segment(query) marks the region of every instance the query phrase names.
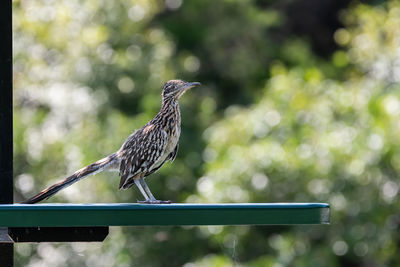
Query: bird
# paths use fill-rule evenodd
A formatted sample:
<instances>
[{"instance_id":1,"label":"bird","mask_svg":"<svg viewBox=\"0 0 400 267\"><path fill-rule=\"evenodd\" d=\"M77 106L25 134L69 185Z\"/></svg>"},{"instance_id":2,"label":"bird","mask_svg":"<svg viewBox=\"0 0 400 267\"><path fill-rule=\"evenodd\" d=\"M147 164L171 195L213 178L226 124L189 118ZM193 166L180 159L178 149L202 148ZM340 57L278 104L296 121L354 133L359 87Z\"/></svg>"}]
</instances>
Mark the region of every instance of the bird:
<instances>
[{"instance_id":1,"label":"bird","mask_svg":"<svg viewBox=\"0 0 400 267\"><path fill-rule=\"evenodd\" d=\"M121 177L119 185L119 189L127 189L135 185L139 189L145 200L138 203L157 204L162 204L173 203L169 201L158 200L154 197L146 183L145 178L159 170L165 162L169 161L173 162L177 155L181 130L181 117L179 105L179 99L188 89L202 85L198 82L188 82L181 80L170 80L165 83L162 88L162 102L160 111L147 123L142 127L131 134L124 142L119 150L77 171L68 177L41 191L41 192L27 200L22 202L22 204L33 204L49 198L56 193L80 180L103 171L118 171Z\"/></svg>"}]
</instances>

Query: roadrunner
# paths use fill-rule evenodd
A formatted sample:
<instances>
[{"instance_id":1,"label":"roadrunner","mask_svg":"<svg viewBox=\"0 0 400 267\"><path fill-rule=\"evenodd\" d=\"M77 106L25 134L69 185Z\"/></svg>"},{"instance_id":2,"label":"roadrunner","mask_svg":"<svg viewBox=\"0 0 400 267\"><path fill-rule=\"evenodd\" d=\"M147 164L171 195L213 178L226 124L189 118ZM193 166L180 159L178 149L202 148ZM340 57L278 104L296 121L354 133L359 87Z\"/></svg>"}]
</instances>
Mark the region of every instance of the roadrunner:
<instances>
[{"instance_id":1,"label":"roadrunner","mask_svg":"<svg viewBox=\"0 0 400 267\"><path fill-rule=\"evenodd\" d=\"M173 161L177 155L178 145L181 129L181 119L178 99L189 89L201 84L197 82L187 82L180 80L171 80L166 82L162 89L162 107L156 116L141 128L129 136L118 151L77 171L70 176L47 188L31 198L22 203L27 204L32 204L48 198L63 189L82 179L106 170L111 171L119 171L121 177L119 189L127 189L135 184L138 188L144 197L146 201L137 201L141 203L157 204L162 203L171 203L171 201L164 201L158 200L154 197L146 183L145 178L159 169L167 161Z\"/></svg>"}]
</instances>

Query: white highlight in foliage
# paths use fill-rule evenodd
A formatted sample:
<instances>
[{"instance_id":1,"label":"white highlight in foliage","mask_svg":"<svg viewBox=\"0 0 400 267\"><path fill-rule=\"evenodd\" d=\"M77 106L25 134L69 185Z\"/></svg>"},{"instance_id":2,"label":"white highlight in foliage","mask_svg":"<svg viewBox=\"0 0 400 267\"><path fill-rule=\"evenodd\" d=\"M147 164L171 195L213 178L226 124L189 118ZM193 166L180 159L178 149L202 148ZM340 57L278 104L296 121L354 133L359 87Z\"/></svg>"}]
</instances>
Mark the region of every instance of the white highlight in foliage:
<instances>
[{"instance_id":1,"label":"white highlight in foliage","mask_svg":"<svg viewBox=\"0 0 400 267\"><path fill-rule=\"evenodd\" d=\"M215 225L209 225L211 226L207 226L207 228L206 228L210 234L218 234L222 232L223 228L223 226Z\"/></svg>"},{"instance_id":2,"label":"white highlight in foliage","mask_svg":"<svg viewBox=\"0 0 400 267\"><path fill-rule=\"evenodd\" d=\"M90 61L87 57L81 57L83 58L79 58L75 65L75 69L78 74L82 76L88 75L91 74L92 67Z\"/></svg>"},{"instance_id":3,"label":"white highlight in foliage","mask_svg":"<svg viewBox=\"0 0 400 267\"><path fill-rule=\"evenodd\" d=\"M201 178L200 178L198 182L197 183L197 187L198 191L206 195L211 195L211 194L214 189L214 184L210 177L206 176L205 176Z\"/></svg>"},{"instance_id":4,"label":"white highlight in foliage","mask_svg":"<svg viewBox=\"0 0 400 267\"><path fill-rule=\"evenodd\" d=\"M400 114L400 101L394 96L389 96L385 98L383 102L384 106L385 109L387 113L393 116L398 115Z\"/></svg>"},{"instance_id":5,"label":"white highlight in foliage","mask_svg":"<svg viewBox=\"0 0 400 267\"><path fill-rule=\"evenodd\" d=\"M254 124L253 132L256 137L262 139L260 138L264 138L267 135L269 131L269 127L267 126L265 122L260 121L256 121Z\"/></svg>"},{"instance_id":6,"label":"white highlight in foliage","mask_svg":"<svg viewBox=\"0 0 400 267\"><path fill-rule=\"evenodd\" d=\"M199 70L200 66L200 62L198 58L194 56L190 56L186 57L183 64L186 71L187 70L189 72L195 72Z\"/></svg>"},{"instance_id":7,"label":"white highlight in foliage","mask_svg":"<svg viewBox=\"0 0 400 267\"><path fill-rule=\"evenodd\" d=\"M203 160L206 162L211 162L215 160L217 156L217 154L215 150L211 148L206 148L203 152Z\"/></svg>"},{"instance_id":8,"label":"white highlight in foliage","mask_svg":"<svg viewBox=\"0 0 400 267\"><path fill-rule=\"evenodd\" d=\"M37 250L38 254L43 260L44 261L37 265L45 267L50 266L60 266L64 264L68 257L68 253L66 249L62 247L57 247L57 249L56 250L55 246L47 243L41 243L37 246Z\"/></svg>"},{"instance_id":9,"label":"white highlight in foliage","mask_svg":"<svg viewBox=\"0 0 400 267\"><path fill-rule=\"evenodd\" d=\"M345 197L341 194L340 193L336 195L332 197L331 196L330 202L335 210L343 210L345 209L347 205L347 201Z\"/></svg>"},{"instance_id":10,"label":"white highlight in foliage","mask_svg":"<svg viewBox=\"0 0 400 267\"><path fill-rule=\"evenodd\" d=\"M166 0L165 3L167 8L173 10L175 10L179 8L182 4L182 0Z\"/></svg>"},{"instance_id":11,"label":"white highlight in foliage","mask_svg":"<svg viewBox=\"0 0 400 267\"><path fill-rule=\"evenodd\" d=\"M132 21L137 22L141 20L145 17L146 13L146 9L141 5L140 4L136 4L129 9L128 14L129 17Z\"/></svg>"},{"instance_id":12,"label":"white highlight in foliage","mask_svg":"<svg viewBox=\"0 0 400 267\"><path fill-rule=\"evenodd\" d=\"M78 169L82 167L82 165L83 155L80 147L76 145L70 145L66 146L66 155L65 155L67 163L67 171L68 173L72 173Z\"/></svg>"},{"instance_id":13,"label":"white highlight in foliage","mask_svg":"<svg viewBox=\"0 0 400 267\"><path fill-rule=\"evenodd\" d=\"M260 190L264 189L268 185L269 181L268 177L265 175L261 173L257 173L255 174L254 174L251 180L251 182L253 186L255 189Z\"/></svg>"},{"instance_id":14,"label":"white highlight in foliage","mask_svg":"<svg viewBox=\"0 0 400 267\"><path fill-rule=\"evenodd\" d=\"M330 146L333 147L341 147L350 148L349 144L351 144L357 134L357 132L353 127L349 127L341 124L337 124L335 128L338 129L329 133L329 138Z\"/></svg>"},{"instance_id":15,"label":"white highlight in foliage","mask_svg":"<svg viewBox=\"0 0 400 267\"><path fill-rule=\"evenodd\" d=\"M135 84L133 80L129 77L125 76L118 81L118 86L119 90L123 93L130 93L134 90L135 86Z\"/></svg>"},{"instance_id":16,"label":"white highlight in foliage","mask_svg":"<svg viewBox=\"0 0 400 267\"><path fill-rule=\"evenodd\" d=\"M278 125L280 123L281 119L281 117L278 111L275 110L271 110L266 113L265 118L267 124L272 127Z\"/></svg>"},{"instance_id":17,"label":"white highlight in foliage","mask_svg":"<svg viewBox=\"0 0 400 267\"><path fill-rule=\"evenodd\" d=\"M368 147L374 150L380 150L383 146L383 141L381 136L377 134L373 134L369 136L368 141Z\"/></svg>"},{"instance_id":18,"label":"white highlight in foliage","mask_svg":"<svg viewBox=\"0 0 400 267\"><path fill-rule=\"evenodd\" d=\"M298 155L301 159L305 159L309 158L312 154L312 147L308 144L303 144L305 143L301 144L296 148L296 151Z\"/></svg>"},{"instance_id":19,"label":"white highlight in foliage","mask_svg":"<svg viewBox=\"0 0 400 267\"><path fill-rule=\"evenodd\" d=\"M399 192L399 185L393 181L389 181L385 182L381 189L381 195L384 200L389 203L391 203Z\"/></svg>"},{"instance_id":20,"label":"white highlight in foliage","mask_svg":"<svg viewBox=\"0 0 400 267\"><path fill-rule=\"evenodd\" d=\"M18 189L22 191L22 193L26 193L30 192L33 188L34 184L34 180L32 176L32 175L25 173L20 175L16 178L16 185Z\"/></svg>"},{"instance_id":21,"label":"white highlight in foliage","mask_svg":"<svg viewBox=\"0 0 400 267\"><path fill-rule=\"evenodd\" d=\"M233 186L228 186L226 189L226 197L233 201L238 202L245 201L249 200L248 199L247 191L246 193L243 189L236 185L231 185Z\"/></svg>"},{"instance_id":22,"label":"white highlight in foliage","mask_svg":"<svg viewBox=\"0 0 400 267\"><path fill-rule=\"evenodd\" d=\"M349 173L355 176L359 176L360 175L364 172L365 168L365 162L363 160L359 159L355 159L351 161L347 168Z\"/></svg>"},{"instance_id":23,"label":"white highlight in foliage","mask_svg":"<svg viewBox=\"0 0 400 267\"><path fill-rule=\"evenodd\" d=\"M347 246L346 242L339 240L334 243L332 248L334 253L339 256L342 256L346 254L348 250L348 244Z\"/></svg>"},{"instance_id":24,"label":"white highlight in foliage","mask_svg":"<svg viewBox=\"0 0 400 267\"><path fill-rule=\"evenodd\" d=\"M107 43L103 43L99 45L96 50L97 54L101 60L106 63L111 63L111 61L113 57L114 51L111 46ZM127 57L129 57L129 55L127 52ZM127 51L129 49L128 47Z\"/></svg>"},{"instance_id":25,"label":"white highlight in foliage","mask_svg":"<svg viewBox=\"0 0 400 267\"><path fill-rule=\"evenodd\" d=\"M323 179L312 179L307 185L308 191L315 195L324 194L328 193L328 187L327 180Z\"/></svg>"},{"instance_id":26,"label":"white highlight in foliage","mask_svg":"<svg viewBox=\"0 0 400 267\"><path fill-rule=\"evenodd\" d=\"M28 156L28 160L38 160L41 158L43 149L43 140L41 139L41 135L39 131L35 128L31 128L30 131L26 131L24 134L24 137L27 142L28 146L27 147Z\"/></svg>"}]
</instances>

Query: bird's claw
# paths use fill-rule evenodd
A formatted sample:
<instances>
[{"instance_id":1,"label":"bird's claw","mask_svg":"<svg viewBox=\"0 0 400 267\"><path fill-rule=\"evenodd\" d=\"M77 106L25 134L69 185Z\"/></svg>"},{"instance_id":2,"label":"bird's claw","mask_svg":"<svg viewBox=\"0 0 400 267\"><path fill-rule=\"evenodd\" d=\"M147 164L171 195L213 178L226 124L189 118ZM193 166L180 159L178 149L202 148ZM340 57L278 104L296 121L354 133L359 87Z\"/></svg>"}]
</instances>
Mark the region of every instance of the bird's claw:
<instances>
[{"instance_id":1,"label":"bird's claw","mask_svg":"<svg viewBox=\"0 0 400 267\"><path fill-rule=\"evenodd\" d=\"M144 204L170 204L173 202L170 200L151 200L139 201L138 199L137 203Z\"/></svg>"}]
</instances>

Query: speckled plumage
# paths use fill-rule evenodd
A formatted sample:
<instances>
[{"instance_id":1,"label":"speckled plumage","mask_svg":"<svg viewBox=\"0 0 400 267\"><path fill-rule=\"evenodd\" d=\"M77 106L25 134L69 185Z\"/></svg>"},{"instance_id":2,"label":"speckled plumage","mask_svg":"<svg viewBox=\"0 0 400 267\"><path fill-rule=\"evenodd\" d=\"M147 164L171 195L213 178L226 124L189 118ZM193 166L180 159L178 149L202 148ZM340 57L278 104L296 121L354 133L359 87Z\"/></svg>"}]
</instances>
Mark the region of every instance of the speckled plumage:
<instances>
[{"instance_id":1,"label":"speckled plumage","mask_svg":"<svg viewBox=\"0 0 400 267\"><path fill-rule=\"evenodd\" d=\"M179 80L170 80L163 86L162 95L162 107L156 116L141 128L137 130L129 136L118 151L86 167L79 170L72 175L46 189L23 203L32 204L48 198L62 189L76 182L81 179L105 170L114 171L119 171L121 178L119 186L120 189L128 189L135 183L145 198L145 203L166 203L155 199L147 185L144 178L155 172L167 161L173 161L177 155L178 145L181 129L181 119L179 105L179 99L187 89L200 85L200 83L190 83Z\"/></svg>"},{"instance_id":2,"label":"speckled plumage","mask_svg":"<svg viewBox=\"0 0 400 267\"><path fill-rule=\"evenodd\" d=\"M178 148L178 142L180 135L180 127L181 121L178 100L167 100L158 114L144 126L129 136L121 148L117 153L121 159L120 170L121 180L119 188L128 189L133 184L133 180L141 176L145 177L156 171L168 160L174 161Z\"/></svg>"}]
</instances>

